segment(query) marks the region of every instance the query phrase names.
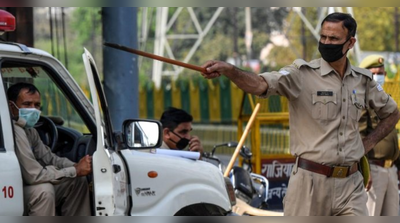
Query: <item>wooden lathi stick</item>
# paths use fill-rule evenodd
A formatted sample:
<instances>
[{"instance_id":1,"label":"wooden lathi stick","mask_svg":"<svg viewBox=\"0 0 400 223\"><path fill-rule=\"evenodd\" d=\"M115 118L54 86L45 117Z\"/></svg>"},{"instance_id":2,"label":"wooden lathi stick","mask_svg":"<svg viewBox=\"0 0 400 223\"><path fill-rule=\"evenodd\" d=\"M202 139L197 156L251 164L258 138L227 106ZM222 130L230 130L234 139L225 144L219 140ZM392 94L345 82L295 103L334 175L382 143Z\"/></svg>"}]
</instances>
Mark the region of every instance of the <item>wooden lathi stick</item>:
<instances>
[{"instance_id":1,"label":"wooden lathi stick","mask_svg":"<svg viewBox=\"0 0 400 223\"><path fill-rule=\"evenodd\" d=\"M168 63L187 68L193 70L198 71L203 73L207 73L205 68L198 66L186 63L168 58L149 53L142 51L117 44L105 42L104 45L107 46L121 50L135 54L149 58L157 60Z\"/></svg>"},{"instance_id":2,"label":"wooden lathi stick","mask_svg":"<svg viewBox=\"0 0 400 223\"><path fill-rule=\"evenodd\" d=\"M227 177L229 176L229 173L232 168L235 161L239 153L250 130L256 116L258 112L260 107L260 103L257 103L253 112L245 129L237 146L225 171L224 176Z\"/></svg>"}]
</instances>

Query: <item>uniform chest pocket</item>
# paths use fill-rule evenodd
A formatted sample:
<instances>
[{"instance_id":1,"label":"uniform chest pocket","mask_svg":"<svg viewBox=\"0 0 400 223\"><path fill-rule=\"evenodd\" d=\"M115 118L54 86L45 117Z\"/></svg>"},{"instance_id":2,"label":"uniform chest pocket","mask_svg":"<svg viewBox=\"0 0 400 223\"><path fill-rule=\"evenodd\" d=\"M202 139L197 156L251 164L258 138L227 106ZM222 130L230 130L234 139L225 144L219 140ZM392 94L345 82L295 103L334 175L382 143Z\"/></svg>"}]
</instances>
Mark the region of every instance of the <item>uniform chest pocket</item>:
<instances>
[{"instance_id":1,"label":"uniform chest pocket","mask_svg":"<svg viewBox=\"0 0 400 223\"><path fill-rule=\"evenodd\" d=\"M350 116L353 120L357 120L357 122L360 118L362 113L362 111L365 107L365 105L364 100L361 100L362 97L357 97L357 95L355 94L351 94L350 101L349 110Z\"/></svg>"},{"instance_id":2,"label":"uniform chest pocket","mask_svg":"<svg viewBox=\"0 0 400 223\"><path fill-rule=\"evenodd\" d=\"M319 91L312 94L312 117L317 120L332 120L336 118L337 114L337 96L336 92L328 91Z\"/></svg>"}]
</instances>

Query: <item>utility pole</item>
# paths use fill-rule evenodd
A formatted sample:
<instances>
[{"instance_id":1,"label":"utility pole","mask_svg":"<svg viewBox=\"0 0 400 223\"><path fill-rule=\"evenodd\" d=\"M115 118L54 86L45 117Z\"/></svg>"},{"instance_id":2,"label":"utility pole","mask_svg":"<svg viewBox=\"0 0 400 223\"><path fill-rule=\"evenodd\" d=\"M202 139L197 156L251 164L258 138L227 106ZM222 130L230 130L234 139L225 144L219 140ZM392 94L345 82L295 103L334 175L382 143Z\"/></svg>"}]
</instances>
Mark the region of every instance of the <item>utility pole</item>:
<instances>
[{"instance_id":1,"label":"utility pole","mask_svg":"<svg viewBox=\"0 0 400 223\"><path fill-rule=\"evenodd\" d=\"M113 126L117 131L121 131L123 120L135 118L139 118L139 83L137 61L137 55L132 54L107 47L103 47L104 81L104 89L110 110L111 117ZM102 12L103 38L105 42L117 43L132 48L137 48L137 8L131 7L103 7Z\"/></svg>"}]
</instances>

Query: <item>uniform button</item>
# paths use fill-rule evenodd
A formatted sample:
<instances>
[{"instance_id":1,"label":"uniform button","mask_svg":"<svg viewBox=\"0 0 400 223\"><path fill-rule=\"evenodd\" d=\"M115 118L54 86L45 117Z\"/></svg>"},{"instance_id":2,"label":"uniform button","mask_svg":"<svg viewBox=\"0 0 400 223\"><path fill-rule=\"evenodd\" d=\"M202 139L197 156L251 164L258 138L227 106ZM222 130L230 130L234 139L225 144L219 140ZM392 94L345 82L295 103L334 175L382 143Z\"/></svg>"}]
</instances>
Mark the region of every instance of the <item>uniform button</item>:
<instances>
[{"instance_id":1,"label":"uniform button","mask_svg":"<svg viewBox=\"0 0 400 223\"><path fill-rule=\"evenodd\" d=\"M342 148L339 149L341 153L342 149Z\"/></svg>"},{"instance_id":2,"label":"uniform button","mask_svg":"<svg viewBox=\"0 0 400 223\"><path fill-rule=\"evenodd\" d=\"M345 119L345 116L341 117L344 119Z\"/></svg>"},{"instance_id":3,"label":"uniform button","mask_svg":"<svg viewBox=\"0 0 400 223\"><path fill-rule=\"evenodd\" d=\"M343 99L343 102L346 102L346 99Z\"/></svg>"},{"instance_id":4,"label":"uniform button","mask_svg":"<svg viewBox=\"0 0 400 223\"><path fill-rule=\"evenodd\" d=\"M343 134L344 133L340 132L340 136L343 136Z\"/></svg>"}]
</instances>

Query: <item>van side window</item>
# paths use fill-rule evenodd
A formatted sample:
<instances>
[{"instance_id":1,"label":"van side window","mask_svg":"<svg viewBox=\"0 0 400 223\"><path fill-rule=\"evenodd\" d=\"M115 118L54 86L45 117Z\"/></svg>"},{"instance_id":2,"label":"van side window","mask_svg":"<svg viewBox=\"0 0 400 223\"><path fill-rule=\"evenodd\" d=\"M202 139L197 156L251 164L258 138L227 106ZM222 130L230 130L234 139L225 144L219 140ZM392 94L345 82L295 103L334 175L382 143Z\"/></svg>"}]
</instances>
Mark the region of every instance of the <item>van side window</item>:
<instances>
[{"instance_id":1,"label":"van side window","mask_svg":"<svg viewBox=\"0 0 400 223\"><path fill-rule=\"evenodd\" d=\"M25 82L34 84L39 90L41 94L42 103L41 108L41 115L44 116L52 117L52 121L57 124L76 129L83 133L90 133L84 122L70 102L64 94L50 77L50 72L53 72L40 64L31 64L14 61L6 61L1 64L1 71L6 89L12 85L19 82Z\"/></svg>"}]
</instances>

